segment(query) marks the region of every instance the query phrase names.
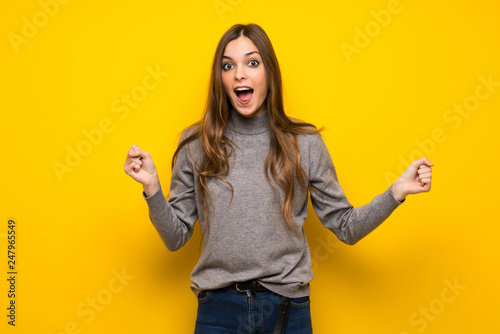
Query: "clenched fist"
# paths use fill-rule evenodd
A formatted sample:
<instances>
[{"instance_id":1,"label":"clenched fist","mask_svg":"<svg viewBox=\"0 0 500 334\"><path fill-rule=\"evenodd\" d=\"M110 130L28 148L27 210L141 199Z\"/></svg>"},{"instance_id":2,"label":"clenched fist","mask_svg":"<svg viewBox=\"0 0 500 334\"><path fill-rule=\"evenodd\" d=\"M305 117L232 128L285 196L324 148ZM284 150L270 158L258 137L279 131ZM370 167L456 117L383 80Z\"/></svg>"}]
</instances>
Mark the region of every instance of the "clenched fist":
<instances>
[{"instance_id":1,"label":"clenched fist","mask_svg":"<svg viewBox=\"0 0 500 334\"><path fill-rule=\"evenodd\" d=\"M393 183L393 193L396 200L401 201L409 194L415 194L423 192L428 192L431 188L432 172L431 168L433 165L426 157L413 161L410 165L397 180Z\"/></svg>"},{"instance_id":2,"label":"clenched fist","mask_svg":"<svg viewBox=\"0 0 500 334\"><path fill-rule=\"evenodd\" d=\"M135 180L143 185L144 191L147 197L152 195L160 188L160 184L155 165L149 152L141 150L135 143L128 152L124 167L125 173L130 176Z\"/></svg>"}]
</instances>

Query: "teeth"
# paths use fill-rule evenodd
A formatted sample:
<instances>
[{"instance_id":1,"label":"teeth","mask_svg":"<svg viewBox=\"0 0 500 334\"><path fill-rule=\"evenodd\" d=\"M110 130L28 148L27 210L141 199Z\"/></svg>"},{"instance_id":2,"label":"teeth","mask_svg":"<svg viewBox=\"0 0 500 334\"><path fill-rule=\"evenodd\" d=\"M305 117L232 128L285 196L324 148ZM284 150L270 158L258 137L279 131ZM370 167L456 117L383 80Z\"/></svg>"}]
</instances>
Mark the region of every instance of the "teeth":
<instances>
[{"instance_id":1,"label":"teeth","mask_svg":"<svg viewBox=\"0 0 500 334\"><path fill-rule=\"evenodd\" d=\"M245 87L241 87L234 89L237 91L241 91L252 90L251 88Z\"/></svg>"}]
</instances>

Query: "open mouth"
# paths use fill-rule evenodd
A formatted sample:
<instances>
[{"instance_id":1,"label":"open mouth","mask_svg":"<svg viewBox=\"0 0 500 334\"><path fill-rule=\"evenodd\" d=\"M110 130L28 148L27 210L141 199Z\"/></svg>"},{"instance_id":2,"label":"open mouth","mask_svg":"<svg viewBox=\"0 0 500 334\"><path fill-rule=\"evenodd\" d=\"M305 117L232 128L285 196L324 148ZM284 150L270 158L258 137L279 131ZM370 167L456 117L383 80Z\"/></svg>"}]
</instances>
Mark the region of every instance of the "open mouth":
<instances>
[{"instance_id":1,"label":"open mouth","mask_svg":"<svg viewBox=\"0 0 500 334\"><path fill-rule=\"evenodd\" d=\"M253 94L254 90L252 88L248 87L239 87L234 90L238 100L239 100L240 103L245 104L249 103L253 96Z\"/></svg>"}]
</instances>

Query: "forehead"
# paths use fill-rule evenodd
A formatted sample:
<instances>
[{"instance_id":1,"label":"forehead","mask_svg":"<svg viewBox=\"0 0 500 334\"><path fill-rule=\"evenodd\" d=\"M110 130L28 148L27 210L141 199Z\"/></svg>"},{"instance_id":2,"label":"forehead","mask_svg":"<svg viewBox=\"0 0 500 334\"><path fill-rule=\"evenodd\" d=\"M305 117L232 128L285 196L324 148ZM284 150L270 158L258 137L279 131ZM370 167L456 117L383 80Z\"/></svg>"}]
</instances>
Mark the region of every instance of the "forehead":
<instances>
[{"instance_id":1,"label":"forehead","mask_svg":"<svg viewBox=\"0 0 500 334\"><path fill-rule=\"evenodd\" d=\"M232 57L233 59L241 57L245 57L246 54L253 51L259 51L255 44L246 36L241 36L229 42L226 47L224 52L224 56Z\"/></svg>"}]
</instances>

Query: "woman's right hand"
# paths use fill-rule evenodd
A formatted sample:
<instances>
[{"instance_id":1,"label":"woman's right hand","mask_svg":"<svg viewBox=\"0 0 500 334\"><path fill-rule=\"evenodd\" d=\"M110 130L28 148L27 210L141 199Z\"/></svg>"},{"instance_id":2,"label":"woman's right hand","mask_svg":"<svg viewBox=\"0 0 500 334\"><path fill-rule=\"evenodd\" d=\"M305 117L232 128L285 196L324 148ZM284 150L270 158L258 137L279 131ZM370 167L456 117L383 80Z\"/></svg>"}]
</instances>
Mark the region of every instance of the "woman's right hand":
<instances>
[{"instance_id":1,"label":"woman's right hand","mask_svg":"<svg viewBox=\"0 0 500 334\"><path fill-rule=\"evenodd\" d=\"M141 150L135 143L128 152L124 168L126 174L132 177L136 181L142 184L146 195L148 197L152 196L160 187L159 179L157 173L155 165L149 152Z\"/></svg>"}]
</instances>

